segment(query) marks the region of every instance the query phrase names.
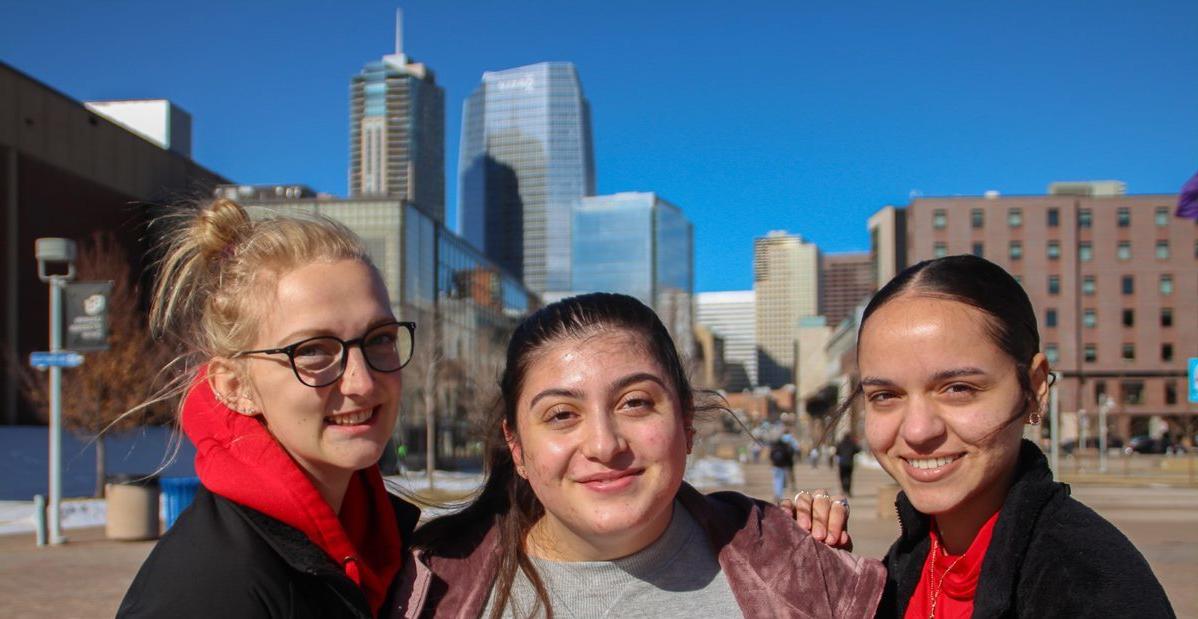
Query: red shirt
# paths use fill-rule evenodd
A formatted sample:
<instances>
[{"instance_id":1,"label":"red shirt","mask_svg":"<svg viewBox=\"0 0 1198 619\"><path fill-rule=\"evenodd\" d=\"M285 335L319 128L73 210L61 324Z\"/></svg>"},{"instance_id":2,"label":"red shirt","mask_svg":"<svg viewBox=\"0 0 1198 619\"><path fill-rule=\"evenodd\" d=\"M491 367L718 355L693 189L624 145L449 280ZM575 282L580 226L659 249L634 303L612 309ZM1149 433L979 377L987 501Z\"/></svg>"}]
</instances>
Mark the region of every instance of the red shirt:
<instances>
[{"instance_id":1,"label":"red shirt","mask_svg":"<svg viewBox=\"0 0 1198 619\"><path fill-rule=\"evenodd\" d=\"M991 540L998 511L983 524L964 555L950 555L945 551L936 526L932 527L931 537L938 556L930 550L922 570L920 580L907 606L905 619L927 619L933 615L932 586L935 582L936 595L934 610L936 619L969 618L972 614L974 598L984 558ZM933 556L935 559L933 575Z\"/></svg>"}]
</instances>

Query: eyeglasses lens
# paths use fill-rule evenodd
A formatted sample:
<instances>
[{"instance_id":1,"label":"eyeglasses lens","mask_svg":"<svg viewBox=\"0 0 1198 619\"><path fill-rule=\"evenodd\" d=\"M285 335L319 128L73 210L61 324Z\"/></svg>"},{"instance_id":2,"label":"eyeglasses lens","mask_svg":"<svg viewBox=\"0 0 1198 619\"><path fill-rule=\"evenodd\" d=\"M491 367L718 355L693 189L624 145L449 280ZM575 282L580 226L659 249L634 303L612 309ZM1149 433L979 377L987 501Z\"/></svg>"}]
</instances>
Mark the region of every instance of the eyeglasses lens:
<instances>
[{"instance_id":1,"label":"eyeglasses lens","mask_svg":"<svg viewBox=\"0 0 1198 619\"><path fill-rule=\"evenodd\" d=\"M324 386L337 380L344 368L342 361L344 350L343 341L332 337L319 337L308 340L294 350L293 361L302 382L310 386ZM368 332L361 340L365 358L370 367L379 372L394 372L403 367L411 357L413 347L412 334L407 328L397 324L386 324Z\"/></svg>"}]
</instances>

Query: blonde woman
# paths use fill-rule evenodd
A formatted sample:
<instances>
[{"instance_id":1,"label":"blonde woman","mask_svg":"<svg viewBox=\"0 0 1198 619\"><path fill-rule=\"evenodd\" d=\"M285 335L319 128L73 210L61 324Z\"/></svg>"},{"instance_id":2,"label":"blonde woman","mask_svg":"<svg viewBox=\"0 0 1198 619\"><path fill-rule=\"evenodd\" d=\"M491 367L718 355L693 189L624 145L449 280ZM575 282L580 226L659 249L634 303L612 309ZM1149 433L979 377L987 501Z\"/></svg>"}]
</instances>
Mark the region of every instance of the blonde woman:
<instances>
[{"instance_id":1,"label":"blonde woman","mask_svg":"<svg viewBox=\"0 0 1198 619\"><path fill-rule=\"evenodd\" d=\"M194 502L156 546L135 578L118 611L119 617L370 617L378 615L417 517L417 509L386 494L377 463L398 415L402 368L412 356L414 324L395 320L386 290L359 237L329 219L276 217L254 220L235 202L221 200L174 216L150 309L155 332L172 337L183 350L187 374L180 413L182 428L197 448L196 469L202 484Z\"/></svg>"}]
</instances>

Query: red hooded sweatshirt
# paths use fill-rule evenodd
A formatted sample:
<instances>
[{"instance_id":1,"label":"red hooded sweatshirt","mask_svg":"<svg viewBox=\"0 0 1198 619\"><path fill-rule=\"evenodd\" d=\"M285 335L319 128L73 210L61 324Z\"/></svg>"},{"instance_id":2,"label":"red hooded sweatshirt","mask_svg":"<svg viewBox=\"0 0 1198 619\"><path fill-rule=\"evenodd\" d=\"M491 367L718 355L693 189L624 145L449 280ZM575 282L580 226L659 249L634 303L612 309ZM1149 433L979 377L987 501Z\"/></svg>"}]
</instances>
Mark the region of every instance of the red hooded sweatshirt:
<instances>
[{"instance_id":1,"label":"red hooded sweatshirt","mask_svg":"<svg viewBox=\"0 0 1198 619\"><path fill-rule=\"evenodd\" d=\"M352 477L339 514L335 513L300 467L269 432L259 418L238 414L218 401L206 377L206 369L201 369L186 398L182 412L182 428L196 448L195 469L202 483L209 491L274 518L301 531L343 569L345 574L363 590L374 614L378 615L390 585L402 563L402 544L394 510L389 500L377 465L360 470Z\"/></svg>"}]
</instances>

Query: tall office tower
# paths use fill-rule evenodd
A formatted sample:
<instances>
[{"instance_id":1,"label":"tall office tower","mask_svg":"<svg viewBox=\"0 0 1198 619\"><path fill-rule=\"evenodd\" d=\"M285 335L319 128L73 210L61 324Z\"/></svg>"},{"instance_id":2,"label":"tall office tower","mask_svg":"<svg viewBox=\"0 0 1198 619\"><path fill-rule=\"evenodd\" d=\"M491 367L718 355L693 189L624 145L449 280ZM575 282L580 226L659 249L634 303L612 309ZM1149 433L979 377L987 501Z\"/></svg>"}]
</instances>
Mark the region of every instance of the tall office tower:
<instances>
[{"instance_id":1,"label":"tall office tower","mask_svg":"<svg viewBox=\"0 0 1198 619\"><path fill-rule=\"evenodd\" d=\"M776 389L793 381L798 326L801 318L818 315L820 306L820 253L818 247L784 231L772 231L754 241L754 289L756 301L756 336L759 384Z\"/></svg>"},{"instance_id":2,"label":"tall office tower","mask_svg":"<svg viewBox=\"0 0 1198 619\"><path fill-rule=\"evenodd\" d=\"M854 253L825 254L822 261L821 278L821 304L820 315L825 316L828 326L834 328L874 292L873 262L869 253Z\"/></svg>"},{"instance_id":3,"label":"tall office tower","mask_svg":"<svg viewBox=\"0 0 1198 619\"><path fill-rule=\"evenodd\" d=\"M593 195L595 186L589 102L585 99L574 64L566 62L548 62L483 74L481 85L464 101L459 166L459 231L488 257L522 279L529 288L541 294L571 290L571 214L583 196Z\"/></svg>"},{"instance_id":4,"label":"tall office tower","mask_svg":"<svg viewBox=\"0 0 1198 619\"><path fill-rule=\"evenodd\" d=\"M755 320L755 296L752 290L697 293L696 298L696 321L724 338L724 364L726 377L724 387L727 391L740 391L757 385L757 366Z\"/></svg>"},{"instance_id":5,"label":"tall office tower","mask_svg":"<svg viewBox=\"0 0 1198 619\"><path fill-rule=\"evenodd\" d=\"M402 50L402 16L397 11L396 52L369 63L351 81L349 195L354 196L382 196L405 199L439 222L444 222L445 177L444 172L444 91L436 84L433 72L423 64L412 61Z\"/></svg>"},{"instance_id":6,"label":"tall office tower","mask_svg":"<svg viewBox=\"0 0 1198 619\"><path fill-rule=\"evenodd\" d=\"M1037 313L1042 350L1052 368L1061 373L1055 387L1062 416L1062 435L1070 438L1088 432L1091 439L1098 435L1098 413L1105 407L1112 435L1124 438L1150 433L1167 422L1170 432L1183 433L1196 417L1194 406L1186 402L1187 360L1198 348L1198 325L1192 309L1198 296L1198 228L1193 221L1174 216L1177 195L1161 194L1126 195L1123 183L1116 181L1053 183L1047 195L1006 197L992 191L980 196L915 199L902 211L906 222L899 238L879 238L878 246L905 247L901 261L908 264L949 255L972 253L1000 265L1022 283ZM894 210L887 206L870 220Z\"/></svg>"},{"instance_id":7,"label":"tall office tower","mask_svg":"<svg viewBox=\"0 0 1198 619\"><path fill-rule=\"evenodd\" d=\"M681 354L688 359L693 353L693 226L679 208L652 193L626 192L609 195L584 197L574 212L572 228L583 233L573 235L572 292L616 292L634 296L654 309L673 336Z\"/></svg>"}]
</instances>

